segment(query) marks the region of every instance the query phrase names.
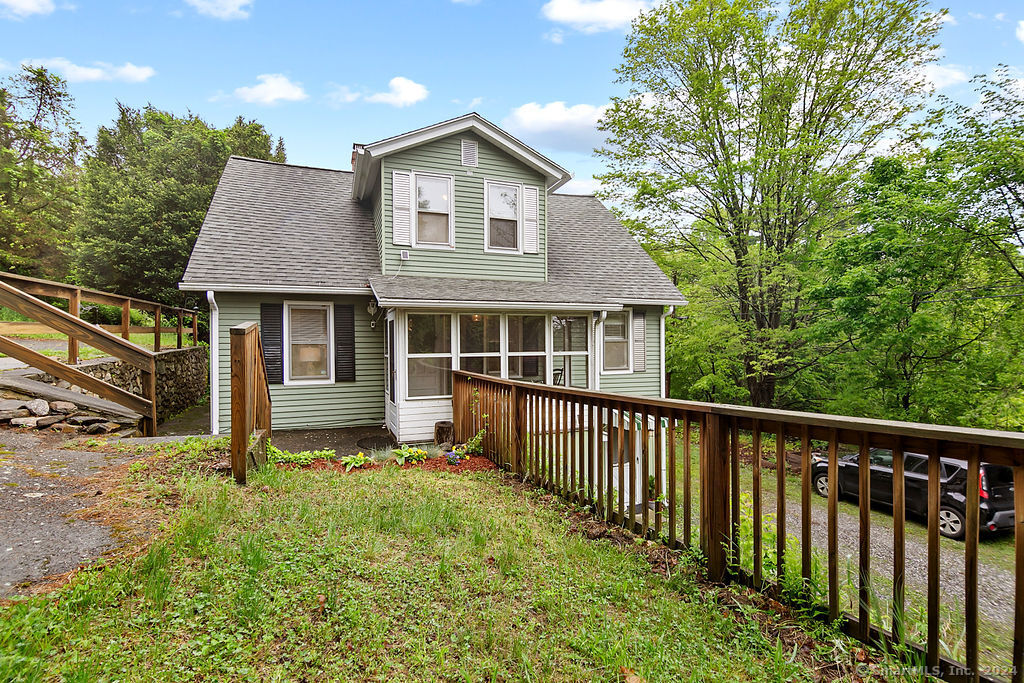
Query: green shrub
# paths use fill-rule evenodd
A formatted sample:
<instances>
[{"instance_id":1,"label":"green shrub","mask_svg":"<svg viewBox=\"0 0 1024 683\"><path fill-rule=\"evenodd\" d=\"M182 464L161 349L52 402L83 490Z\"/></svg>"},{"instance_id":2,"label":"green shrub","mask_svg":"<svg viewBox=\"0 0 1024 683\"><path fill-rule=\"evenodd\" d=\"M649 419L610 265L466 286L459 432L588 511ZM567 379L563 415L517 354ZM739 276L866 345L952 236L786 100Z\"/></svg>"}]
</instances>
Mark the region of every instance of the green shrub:
<instances>
[{"instance_id":1,"label":"green shrub","mask_svg":"<svg viewBox=\"0 0 1024 683\"><path fill-rule=\"evenodd\" d=\"M321 459L332 460L336 459L336 452L332 449L327 449L312 451L307 450L295 453L280 449L268 443L267 446L267 456L268 462L275 463L291 463L303 466L309 465L315 460Z\"/></svg>"}]
</instances>

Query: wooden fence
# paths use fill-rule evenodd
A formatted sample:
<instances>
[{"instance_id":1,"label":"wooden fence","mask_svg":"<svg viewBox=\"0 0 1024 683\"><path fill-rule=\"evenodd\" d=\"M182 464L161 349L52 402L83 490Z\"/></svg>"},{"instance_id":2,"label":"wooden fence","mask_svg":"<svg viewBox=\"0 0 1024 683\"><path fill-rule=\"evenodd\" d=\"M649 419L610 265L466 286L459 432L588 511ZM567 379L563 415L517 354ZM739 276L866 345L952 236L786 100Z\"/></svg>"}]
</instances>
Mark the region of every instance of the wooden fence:
<instances>
[{"instance_id":1,"label":"wooden fence","mask_svg":"<svg viewBox=\"0 0 1024 683\"><path fill-rule=\"evenodd\" d=\"M829 619L840 619L846 632L867 642L905 645L923 658L928 671L947 680L996 680L979 668L978 538L979 534L979 486L980 466L983 462L1013 467L1015 518L1024 520L1024 434L618 395L506 380L456 370L453 388L453 413L457 440L464 441L485 427L484 448L488 458L533 483L581 503L590 504L600 517L675 548L690 547L697 532L710 579L742 582L783 597L782 584L788 578L809 587L812 578L811 497L812 441L825 446L829 479L827 513L827 607ZM837 474L840 444L852 445L865 463L870 448L892 449L893 557L891 602L885 610L891 629L872 623L870 468L859 466L857 614L845 613L840 607ZM940 655L939 515L940 461L944 456L967 460L966 523L964 558L964 664ZM926 636L920 644L907 638L904 452L927 454L927 557ZM752 457L750 492L741 492L741 433L748 434L753 454L761 454L763 434L776 441L776 480L774 530L774 570L766 577L762 457ZM800 577L788 577L784 448L787 440L800 444ZM1015 524L1015 570L1011 680L1024 681L1024 526ZM752 558L741 557L741 498L752 496ZM696 449L696 465L691 468L691 448ZM698 530L691 529L694 506Z\"/></svg>"},{"instance_id":2,"label":"wooden fence","mask_svg":"<svg viewBox=\"0 0 1024 683\"><path fill-rule=\"evenodd\" d=\"M131 334L152 334L154 339L153 350L160 351L162 332L172 330L176 332L177 348L183 348L186 334L190 334L193 347L198 343L198 310L166 306L159 303L76 286L58 282L7 273L0 273L0 281L27 294L67 300L67 313L80 319L81 303L88 302L121 307L121 323L116 325L98 325L103 329L128 341ZM60 332L43 321L32 320L28 322L10 321L0 321L0 336L26 334L42 334ZM154 326L131 326L130 314L133 309L150 313L154 318ZM79 339L68 334L68 364L77 364L79 357ZM175 326L164 328L163 323L168 317L175 321Z\"/></svg>"},{"instance_id":3,"label":"wooden fence","mask_svg":"<svg viewBox=\"0 0 1024 683\"><path fill-rule=\"evenodd\" d=\"M231 463L232 473L237 483L245 485L249 467L257 467L266 463L266 447L271 435L271 398L267 378L264 356L257 323L247 322L230 328L231 446Z\"/></svg>"}]
</instances>

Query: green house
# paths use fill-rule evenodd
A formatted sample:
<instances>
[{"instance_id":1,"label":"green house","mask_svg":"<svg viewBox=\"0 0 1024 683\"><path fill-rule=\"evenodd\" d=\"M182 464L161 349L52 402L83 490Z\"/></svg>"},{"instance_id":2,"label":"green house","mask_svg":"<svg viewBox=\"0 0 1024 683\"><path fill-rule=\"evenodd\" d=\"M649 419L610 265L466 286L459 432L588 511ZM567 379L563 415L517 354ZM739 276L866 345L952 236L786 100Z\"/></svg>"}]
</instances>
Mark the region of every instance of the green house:
<instances>
[{"instance_id":1,"label":"green house","mask_svg":"<svg viewBox=\"0 0 1024 683\"><path fill-rule=\"evenodd\" d=\"M567 170L474 113L372 143L354 145L351 170L324 169L234 157L228 161L179 287L206 293L211 309L211 371L212 429L215 434L229 429L229 327L251 320L259 322L271 389L275 430L384 425L401 441L430 440L436 421L451 419L451 369L456 368L499 377L641 396L664 396L664 320L685 299L626 230L595 197L556 193L572 176Z\"/></svg>"}]
</instances>

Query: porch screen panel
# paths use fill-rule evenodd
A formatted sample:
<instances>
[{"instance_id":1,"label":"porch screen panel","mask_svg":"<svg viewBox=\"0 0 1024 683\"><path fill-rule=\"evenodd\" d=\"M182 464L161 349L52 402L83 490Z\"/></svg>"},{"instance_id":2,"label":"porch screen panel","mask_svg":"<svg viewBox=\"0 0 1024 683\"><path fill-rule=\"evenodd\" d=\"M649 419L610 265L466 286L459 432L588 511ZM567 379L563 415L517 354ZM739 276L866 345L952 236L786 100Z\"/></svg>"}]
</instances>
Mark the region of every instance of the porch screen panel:
<instances>
[{"instance_id":1,"label":"porch screen panel","mask_svg":"<svg viewBox=\"0 0 1024 683\"><path fill-rule=\"evenodd\" d=\"M501 377L501 350L500 323L501 319L499 315L468 314L459 316L459 366L462 370Z\"/></svg>"},{"instance_id":2,"label":"porch screen panel","mask_svg":"<svg viewBox=\"0 0 1024 683\"><path fill-rule=\"evenodd\" d=\"M447 314L409 314L407 322L407 397L412 398L442 398L451 396L452 345L451 330L451 316Z\"/></svg>"}]
</instances>

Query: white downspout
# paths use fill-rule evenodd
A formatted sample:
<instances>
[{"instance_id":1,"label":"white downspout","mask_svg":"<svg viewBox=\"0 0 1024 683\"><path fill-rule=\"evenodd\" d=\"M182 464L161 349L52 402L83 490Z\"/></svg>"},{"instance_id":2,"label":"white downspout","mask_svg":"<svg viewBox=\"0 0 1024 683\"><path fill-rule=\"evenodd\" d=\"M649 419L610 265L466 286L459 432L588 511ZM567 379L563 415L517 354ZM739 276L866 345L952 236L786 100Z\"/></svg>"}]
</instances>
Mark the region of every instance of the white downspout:
<instances>
[{"instance_id":1,"label":"white downspout","mask_svg":"<svg viewBox=\"0 0 1024 683\"><path fill-rule=\"evenodd\" d=\"M666 346L665 333L665 324L666 318L674 313L676 306L672 304L660 315L660 393L662 398L667 398L666 391L665 346Z\"/></svg>"},{"instance_id":2,"label":"white downspout","mask_svg":"<svg viewBox=\"0 0 1024 683\"><path fill-rule=\"evenodd\" d=\"M603 367L603 344L604 334L603 327L608 314L607 310L600 311L596 329L600 331L599 335L595 333L595 339L594 343L595 351L594 355L595 361L594 373L595 379L595 391L600 391L600 382L601 370Z\"/></svg>"},{"instance_id":3,"label":"white downspout","mask_svg":"<svg viewBox=\"0 0 1024 683\"><path fill-rule=\"evenodd\" d=\"M219 435L219 429L219 309L215 300L214 292L211 290L206 293L210 309L210 322L209 326L210 350L210 427L212 435Z\"/></svg>"}]
</instances>

